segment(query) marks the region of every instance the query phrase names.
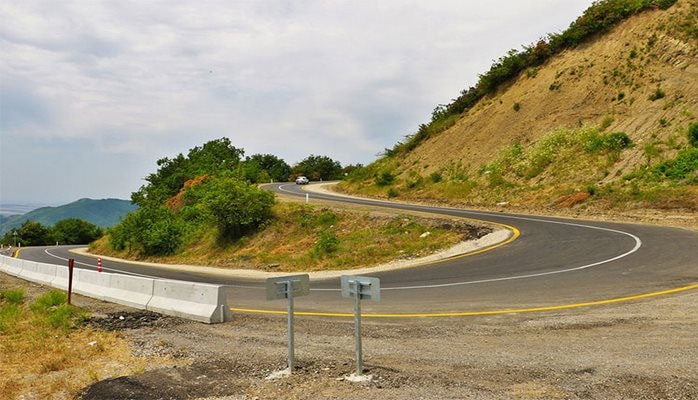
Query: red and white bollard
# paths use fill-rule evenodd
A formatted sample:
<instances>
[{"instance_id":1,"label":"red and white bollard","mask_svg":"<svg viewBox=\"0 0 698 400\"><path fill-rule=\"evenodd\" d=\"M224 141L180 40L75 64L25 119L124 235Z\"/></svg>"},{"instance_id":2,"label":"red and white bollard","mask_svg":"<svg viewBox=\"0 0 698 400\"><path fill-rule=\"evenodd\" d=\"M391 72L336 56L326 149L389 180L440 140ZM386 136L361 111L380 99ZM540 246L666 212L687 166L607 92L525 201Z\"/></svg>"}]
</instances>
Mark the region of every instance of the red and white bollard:
<instances>
[{"instance_id":1,"label":"red and white bollard","mask_svg":"<svg viewBox=\"0 0 698 400\"><path fill-rule=\"evenodd\" d=\"M102 272L102 262L101 258L98 258L97 261L97 270L98 272Z\"/></svg>"}]
</instances>

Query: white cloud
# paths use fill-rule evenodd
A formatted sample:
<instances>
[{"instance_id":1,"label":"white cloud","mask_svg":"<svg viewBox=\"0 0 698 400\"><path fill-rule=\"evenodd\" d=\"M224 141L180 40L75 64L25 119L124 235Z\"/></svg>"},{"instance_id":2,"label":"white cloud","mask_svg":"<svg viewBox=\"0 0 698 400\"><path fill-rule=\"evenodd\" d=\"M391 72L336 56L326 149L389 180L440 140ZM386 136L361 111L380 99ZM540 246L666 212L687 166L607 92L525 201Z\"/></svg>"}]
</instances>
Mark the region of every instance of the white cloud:
<instances>
[{"instance_id":1,"label":"white cloud","mask_svg":"<svg viewBox=\"0 0 698 400\"><path fill-rule=\"evenodd\" d=\"M116 185L102 188L110 196L127 197L162 156L170 156L224 135L248 153L275 153L293 164L311 153L328 155L345 163L371 161L376 153L396 142L427 120L434 105L445 103L476 81L477 76L508 49L532 42L549 32L562 30L592 2L540 0L522 2L502 1L279 1L86 1L34 2L0 2L0 71L3 117L0 122L3 158L9 141L26 146L39 140L54 146L55 154L45 148L40 156L58 159L63 149L71 146L100 155L118 169L120 156L142 167ZM6 179L7 169L3 163L0 199L31 197L28 185ZM70 170L89 182L100 182L94 171ZM92 183L84 192L100 192ZM41 172L31 175L41 181Z\"/></svg>"}]
</instances>

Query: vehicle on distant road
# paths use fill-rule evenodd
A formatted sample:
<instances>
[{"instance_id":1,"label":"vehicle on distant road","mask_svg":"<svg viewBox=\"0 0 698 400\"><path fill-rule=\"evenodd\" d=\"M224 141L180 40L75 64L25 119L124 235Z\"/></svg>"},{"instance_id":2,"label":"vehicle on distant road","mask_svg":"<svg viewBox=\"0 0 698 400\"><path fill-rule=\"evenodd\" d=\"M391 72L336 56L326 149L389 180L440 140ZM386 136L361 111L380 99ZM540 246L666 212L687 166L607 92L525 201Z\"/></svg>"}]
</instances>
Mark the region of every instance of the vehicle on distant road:
<instances>
[{"instance_id":1,"label":"vehicle on distant road","mask_svg":"<svg viewBox=\"0 0 698 400\"><path fill-rule=\"evenodd\" d=\"M303 176L299 176L295 181L296 184L304 185L309 183L309 179L307 177Z\"/></svg>"}]
</instances>

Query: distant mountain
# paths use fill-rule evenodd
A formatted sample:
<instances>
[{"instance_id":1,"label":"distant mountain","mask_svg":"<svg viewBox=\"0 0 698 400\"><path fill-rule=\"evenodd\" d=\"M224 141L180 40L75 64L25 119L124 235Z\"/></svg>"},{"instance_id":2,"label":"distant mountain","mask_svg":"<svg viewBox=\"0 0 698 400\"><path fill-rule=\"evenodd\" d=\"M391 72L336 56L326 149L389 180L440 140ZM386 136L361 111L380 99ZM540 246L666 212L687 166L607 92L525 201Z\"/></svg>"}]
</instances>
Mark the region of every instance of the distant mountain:
<instances>
[{"instance_id":1,"label":"distant mountain","mask_svg":"<svg viewBox=\"0 0 698 400\"><path fill-rule=\"evenodd\" d=\"M106 199L96 200L84 198L65 205L54 207L42 207L22 215L4 216L0 219L0 235L14 228L20 227L25 221L30 220L36 221L46 226L51 226L61 220L71 218L79 218L90 222L101 227L109 227L115 225L128 213L135 210L137 207L127 200L113 199Z\"/></svg>"}]
</instances>

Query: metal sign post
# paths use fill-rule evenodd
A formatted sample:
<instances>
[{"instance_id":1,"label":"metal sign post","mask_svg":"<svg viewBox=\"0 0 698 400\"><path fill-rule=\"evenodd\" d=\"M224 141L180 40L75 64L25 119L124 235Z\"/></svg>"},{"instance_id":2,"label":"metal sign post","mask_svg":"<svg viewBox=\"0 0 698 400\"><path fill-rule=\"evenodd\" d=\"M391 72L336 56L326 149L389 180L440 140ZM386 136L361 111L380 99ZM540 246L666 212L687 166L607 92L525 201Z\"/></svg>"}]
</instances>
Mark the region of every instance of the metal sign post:
<instances>
[{"instance_id":1,"label":"metal sign post","mask_svg":"<svg viewBox=\"0 0 698 400\"><path fill-rule=\"evenodd\" d=\"M295 362L294 355L294 297L304 296L309 294L309 274L298 275L270 278L266 280L266 286L267 300L288 299L288 370L289 375L293 371Z\"/></svg>"},{"instance_id":2,"label":"metal sign post","mask_svg":"<svg viewBox=\"0 0 698 400\"><path fill-rule=\"evenodd\" d=\"M342 296L346 298L354 298L355 341L356 363L356 370L355 374L357 377L363 375L362 349L361 332L361 300L366 299L378 302L380 299L380 282L379 278L356 276L341 276L341 286Z\"/></svg>"}]
</instances>

